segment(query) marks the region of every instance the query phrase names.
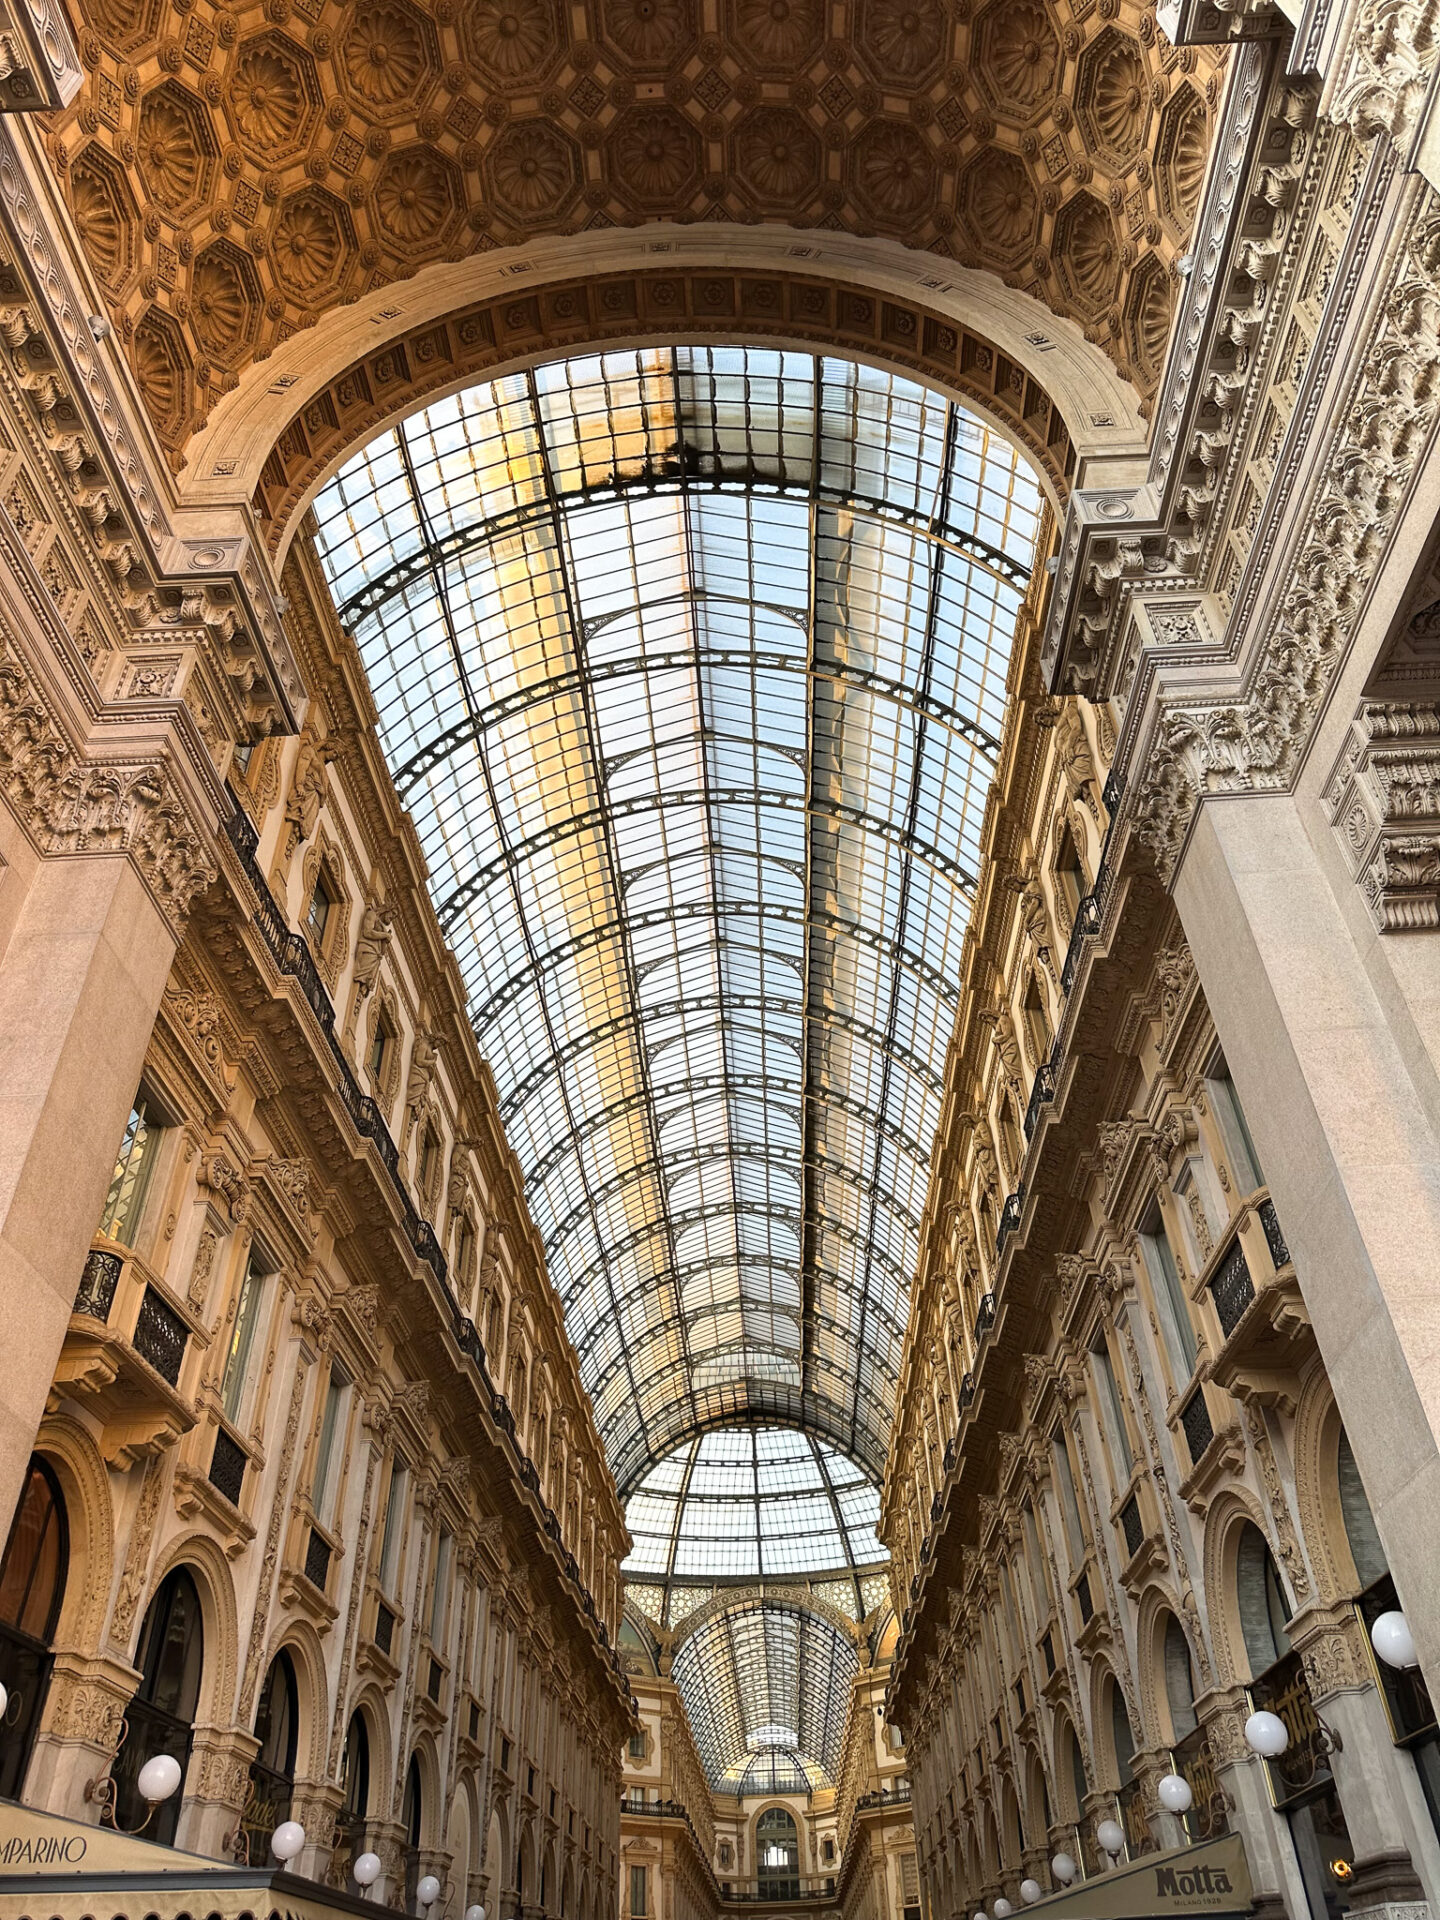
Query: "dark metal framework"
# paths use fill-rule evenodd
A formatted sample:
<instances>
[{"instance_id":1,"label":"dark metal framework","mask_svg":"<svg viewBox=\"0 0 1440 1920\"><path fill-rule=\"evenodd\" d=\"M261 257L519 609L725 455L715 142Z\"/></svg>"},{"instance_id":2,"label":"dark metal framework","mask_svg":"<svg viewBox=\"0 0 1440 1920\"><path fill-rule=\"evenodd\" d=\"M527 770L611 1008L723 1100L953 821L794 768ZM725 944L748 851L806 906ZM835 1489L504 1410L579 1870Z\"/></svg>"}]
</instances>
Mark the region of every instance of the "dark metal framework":
<instances>
[{"instance_id":1,"label":"dark metal framework","mask_svg":"<svg viewBox=\"0 0 1440 1920\"><path fill-rule=\"evenodd\" d=\"M1010 446L940 395L866 367L803 354L694 348L642 350L557 363L451 395L376 438L330 481L317 502L319 554L371 679L387 761L417 822L440 918L457 956L612 1466L624 1493L695 1436L726 1425L777 1423L822 1436L878 1482L884 1460L986 799L1001 733L1008 659L1041 511L1039 489Z\"/></svg>"}]
</instances>

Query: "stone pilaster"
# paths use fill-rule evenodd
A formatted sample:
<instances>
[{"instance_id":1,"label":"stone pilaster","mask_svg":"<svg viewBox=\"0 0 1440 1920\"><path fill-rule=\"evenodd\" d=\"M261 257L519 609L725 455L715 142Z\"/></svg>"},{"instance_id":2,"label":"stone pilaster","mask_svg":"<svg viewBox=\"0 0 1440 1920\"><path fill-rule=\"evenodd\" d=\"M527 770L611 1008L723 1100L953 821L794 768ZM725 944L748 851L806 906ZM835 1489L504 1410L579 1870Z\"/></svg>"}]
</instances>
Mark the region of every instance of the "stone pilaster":
<instances>
[{"instance_id":1,"label":"stone pilaster","mask_svg":"<svg viewBox=\"0 0 1440 1920\"><path fill-rule=\"evenodd\" d=\"M101 1803L86 1799L86 1785L105 1773L118 1743L124 1711L139 1679L134 1669L123 1661L104 1657L88 1658L68 1648L56 1652L42 1723L24 1785L24 1796L29 1802L78 1820L96 1821Z\"/></svg>"}]
</instances>

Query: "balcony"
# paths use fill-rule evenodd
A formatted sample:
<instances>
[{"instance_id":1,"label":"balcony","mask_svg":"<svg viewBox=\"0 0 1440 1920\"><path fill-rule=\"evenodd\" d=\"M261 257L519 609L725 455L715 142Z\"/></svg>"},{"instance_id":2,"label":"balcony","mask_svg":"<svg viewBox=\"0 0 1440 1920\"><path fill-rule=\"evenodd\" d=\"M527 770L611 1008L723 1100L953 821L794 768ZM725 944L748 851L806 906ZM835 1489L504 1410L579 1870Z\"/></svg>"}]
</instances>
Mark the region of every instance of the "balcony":
<instances>
[{"instance_id":1,"label":"balcony","mask_svg":"<svg viewBox=\"0 0 1440 1920\"><path fill-rule=\"evenodd\" d=\"M1295 1408L1295 1375L1313 1346L1313 1335L1283 1233L1271 1199L1263 1190L1244 1205L1232 1230L1212 1258L1201 1281L1214 1307L1224 1341L1211 1371L1214 1382L1242 1401L1252 1401L1293 1415Z\"/></svg>"},{"instance_id":2,"label":"balcony","mask_svg":"<svg viewBox=\"0 0 1440 1920\"><path fill-rule=\"evenodd\" d=\"M180 1373L194 1326L131 1250L118 1243L97 1239L85 1263L55 1378L55 1387L79 1400L101 1423L100 1449L108 1465L122 1471L174 1444L195 1425L196 1416L178 1390Z\"/></svg>"}]
</instances>

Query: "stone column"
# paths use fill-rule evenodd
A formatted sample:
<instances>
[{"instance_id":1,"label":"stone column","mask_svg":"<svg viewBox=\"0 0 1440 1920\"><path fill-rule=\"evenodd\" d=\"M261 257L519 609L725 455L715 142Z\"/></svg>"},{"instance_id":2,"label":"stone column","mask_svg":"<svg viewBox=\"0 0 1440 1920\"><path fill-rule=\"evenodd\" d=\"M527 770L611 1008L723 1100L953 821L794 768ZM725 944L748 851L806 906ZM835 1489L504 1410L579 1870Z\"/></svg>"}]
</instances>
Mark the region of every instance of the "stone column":
<instances>
[{"instance_id":1,"label":"stone column","mask_svg":"<svg viewBox=\"0 0 1440 1920\"><path fill-rule=\"evenodd\" d=\"M35 861L0 962L0 1316L7 1360L0 1376L0 1536L8 1530L62 1345L89 1242L99 1217L175 948L174 935L128 857L67 856ZM8 884L22 884L21 869L12 868Z\"/></svg>"},{"instance_id":2,"label":"stone column","mask_svg":"<svg viewBox=\"0 0 1440 1920\"><path fill-rule=\"evenodd\" d=\"M24 1785L24 1797L29 1803L79 1821L96 1822L101 1809L100 1802L86 1799L86 1785L104 1775L116 1748L125 1709L140 1679L135 1669L122 1660L61 1649L56 1654L43 1719Z\"/></svg>"},{"instance_id":3,"label":"stone column","mask_svg":"<svg viewBox=\"0 0 1440 1920\"><path fill-rule=\"evenodd\" d=\"M1436 1020L1433 980L1427 1004L1405 999L1382 941L1433 942L1432 963L1440 963L1440 942L1433 933L1362 936L1339 902L1290 795L1221 797L1203 806L1175 885L1175 899L1295 1266L1319 1346L1432 1691L1440 1689L1440 1613L1423 1602L1440 1587L1440 1538L1432 1522L1440 1504L1440 1335L1429 1263L1416 1252L1440 1241L1440 1088L1424 1033ZM1357 890L1350 914L1364 914Z\"/></svg>"},{"instance_id":4,"label":"stone column","mask_svg":"<svg viewBox=\"0 0 1440 1920\"><path fill-rule=\"evenodd\" d=\"M1227 1815L1231 1832L1239 1832L1244 1840L1254 1894L1256 1920L1309 1920L1309 1906L1288 1831L1270 1801L1263 1763L1244 1743L1243 1726L1249 1710L1243 1687L1235 1687L1209 1691L1195 1699L1196 1712L1205 1729L1219 1787L1232 1803Z\"/></svg>"},{"instance_id":5,"label":"stone column","mask_svg":"<svg viewBox=\"0 0 1440 1920\"><path fill-rule=\"evenodd\" d=\"M195 1727L192 1748L182 1791L185 1795L175 1843L185 1850L233 1861L238 1831L249 1789L251 1765L261 1743L250 1731L227 1725L208 1725Z\"/></svg>"}]
</instances>

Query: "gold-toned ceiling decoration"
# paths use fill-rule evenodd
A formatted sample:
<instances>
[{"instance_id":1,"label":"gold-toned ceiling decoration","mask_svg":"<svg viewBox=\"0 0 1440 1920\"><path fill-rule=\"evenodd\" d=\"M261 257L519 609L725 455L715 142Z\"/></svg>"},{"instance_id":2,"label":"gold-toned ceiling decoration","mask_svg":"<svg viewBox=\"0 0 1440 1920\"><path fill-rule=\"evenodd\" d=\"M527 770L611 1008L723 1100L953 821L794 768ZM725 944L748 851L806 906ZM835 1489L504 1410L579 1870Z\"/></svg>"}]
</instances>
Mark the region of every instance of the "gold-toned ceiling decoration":
<instances>
[{"instance_id":1,"label":"gold-toned ceiling decoration","mask_svg":"<svg viewBox=\"0 0 1440 1920\"><path fill-rule=\"evenodd\" d=\"M1145 394L1158 382L1175 281L1200 191L1224 57L1212 48L1173 49L1132 0L798 0L512 0L276 0L232 9L204 0L81 0L86 88L52 124L50 150L162 438L176 452L246 365L333 307L435 262L559 233L652 220L764 222L892 237L963 265L988 268L1079 322Z\"/></svg>"}]
</instances>

